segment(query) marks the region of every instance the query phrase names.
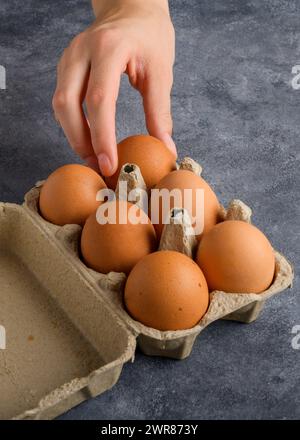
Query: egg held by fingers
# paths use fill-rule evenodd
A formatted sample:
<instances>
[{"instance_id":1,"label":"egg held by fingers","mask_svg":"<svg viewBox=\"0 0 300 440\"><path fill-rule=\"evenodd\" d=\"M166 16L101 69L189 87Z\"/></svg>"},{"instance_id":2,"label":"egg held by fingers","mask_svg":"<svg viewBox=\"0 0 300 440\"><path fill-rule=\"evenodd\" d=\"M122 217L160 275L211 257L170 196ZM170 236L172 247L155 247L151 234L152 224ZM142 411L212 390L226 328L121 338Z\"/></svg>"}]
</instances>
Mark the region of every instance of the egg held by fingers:
<instances>
[{"instance_id":1,"label":"egg held by fingers","mask_svg":"<svg viewBox=\"0 0 300 440\"><path fill-rule=\"evenodd\" d=\"M109 188L115 189L122 166L128 163L138 165L141 171L143 178L148 189L154 187L160 179L166 175L171 171L176 169L176 158L166 146L163 142L152 136L146 135L134 135L125 139L118 144L118 168L115 174L110 177L106 177L106 182Z\"/></svg>"}]
</instances>

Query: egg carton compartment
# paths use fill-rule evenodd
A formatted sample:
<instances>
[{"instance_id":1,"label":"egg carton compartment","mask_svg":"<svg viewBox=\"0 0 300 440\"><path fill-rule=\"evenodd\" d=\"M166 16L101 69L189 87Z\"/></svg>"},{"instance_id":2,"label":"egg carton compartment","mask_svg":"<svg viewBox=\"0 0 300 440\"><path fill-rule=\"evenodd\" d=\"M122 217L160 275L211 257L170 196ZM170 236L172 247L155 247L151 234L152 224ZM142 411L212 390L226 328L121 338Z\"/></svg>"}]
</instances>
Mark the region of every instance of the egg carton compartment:
<instances>
[{"instance_id":1,"label":"egg carton compartment","mask_svg":"<svg viewBox=\"0 0 300 440\"><path fill-rule=\"evenodd\" d=\"M6 349L0 348L0 419L52 419L85 400L101 393L110 388L117 382L124 363L134 356L136 340L120 319L111 310L88 282L76 269L51 238L55 228L41 228L40 223L35 220L24 207L12 204L0 203L0 323L6 334Z\"/></svg>"},{"instance_id":2,"label":"egg carton compartment","mask_svg":"<svg viewBox=\"0 0 300 440\"><path fill-rule=\"evenodd\" d=\"M44 230L48 232L50 240L55 241L77 272L93 286L95 291L123 321L137 339L139 347L145 354L153 356L162 356L177 359L183 359L190 355L195 340L198 334L211 323L219 319L229 319L247 323L251 322L257 318L266 300L277 293L281 292L291 285L293 277L293 269L287 260L279 253L275 251L276 263L275 275L271 286L265 291L259 294L249 293L250 294L227 293L219 291L210 292L210 304L206 313L195 327L190 329L173 331L162 331L148 327L133 319L126 311L123 300L123 289L126 279L125 274L112 272L108 274L102 274L89 269L80 259L79 243L81 227L76 225L56 226L49 223L40 216L38 210L38 204L39 192L42 181L25 196L25 207ZM233 200L226 211L223 207L221 214L222 220L231 219L250 221L251 217L251 209L239 200ZM179 229L171 239L166 248L189 254L190 242L185 243ZM201 173L201 167L188 157L181 166L194 172ZM140 173L136 175L140 180Z\"/></svg>"}]
</instances>

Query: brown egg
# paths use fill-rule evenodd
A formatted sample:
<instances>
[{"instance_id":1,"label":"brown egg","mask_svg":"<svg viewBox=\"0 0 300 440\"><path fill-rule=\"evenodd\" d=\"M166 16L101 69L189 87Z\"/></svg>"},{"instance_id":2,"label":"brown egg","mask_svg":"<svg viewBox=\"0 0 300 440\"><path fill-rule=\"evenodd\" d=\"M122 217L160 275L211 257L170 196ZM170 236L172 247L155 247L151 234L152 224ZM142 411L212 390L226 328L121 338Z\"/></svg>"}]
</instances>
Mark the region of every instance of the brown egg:
<instances>
[{"instance_id":1,"label":"brown egg","mask_svg":"<svg viewBox=\"0 0 300 440\"><path fill-rule=\"evenodd\" d=\"M185 170L177 170L170 173L166 176L157 184L155 188L160 190L165 189L171 191L175 189L179 190L182 197L182 203L176 203L173 197L169 198L170 204L170 208L177 207L179 208L186 207L190 215L195 217L201 211L201 203L197 202L196 190L201 189L204 191L204 212L202 211L204 218L204 229L199 234L197 230L196 234L200 239L202 232L206 233L217 223L220 211L220 206L217 197L211 188L205 180L191 171ZM164 225L163 221L164 217L168 215L168 208L164 214L162 198L160 196L158 205L156 203L154 209L151 203L151 218L155 228L158 237L160 238ZM184 192L187 189L191 190L191 197L186 198ZM189 198L190 200L189 206L185 206L185 201L187 203ZM154 218L155 213L158 219L158 224ZM154 196L152 196L152 204L153 202Z\"/></svg>"},{"instance_id":2,"label":"brown egg","mask_svg":"<svg viewBox=\"0 0 300 440\"><path fill-rule=\"evenodd\" d=\"M262 292L268 288L273 280L275 265L275 256L271 245L265 235L258 229L254 226L242 221L231 220L220 223L213 228L208 234L204 235L199 245L196 260L205 275L210 291L214 290L218 290L235 293L258 293Z\"/></svg>"},{"instance_id":3,"label":"brown egg","mask_svg":"<svg viewBox=\"0 0 300 440\"><path fill-rule=\"evenodd\" d=\"M164 143L154 137L146 135L135 135L125 139L118 144L118 169L114 175L106 178L106 182L109 188L115 189L116 187L121 167L127 163L132 163L139 166L147 188L151 188L155 186L160 179L176 168L176 161L175 157L165 145Z\"/></svg>"},{"instance_id":4,"label":"brown egg","mask_svg":"<svg viewBox=\"0 0 300 440\"><path fill-rule=\"evenodd\" d=\"M185 255L174 251L159 251L146 256L134 267L129 276L126 283L124 297L125 304L129 313L135 320L139 321L145 325L162 331L171 330L179 330L191 328L197 324L207 310L209 302L209 295L206 281L202 272L194 261Z\"/></svg>"},{"instance_id":5,"label":"brown egg","mask_svg":"<svg viewBox=\"0 0 300 440\"><path fill-rule=\"evenodd\" d=\"M118 200L118 201L107 202L100 207L104 209L108 208L109 212L116 212L116 217L110 219L106 224L100 224L97 219L95 213L91 214L86 222L82 232L81 243L81 250L83 258L88 267L102 273L108 273L112 271L128 273L139 260L146 255L156 250L156 236L154 228L146 214L135 205L127 202ZM134 224L131 216L132 214L140 219L138 223ZM102 221L107 214L105 212L101 217Z\"/></svg>"},{"instance_id":6,"label":"brown egg","mask_svg":"<svg viewBox=\"0 0 300 440\"><path fill-rule=\"evenodd\" d=\"M40 194L39 207L41 214L47 221L62 226L66 224L76 224L83 225L88 216L97 209L100 203L96 199L97 192L102 189L107 187L100 175L90 168L86 166L77 164L69 164L59 168L50 175L42 186Z\"/></svg>"}]
</instances>

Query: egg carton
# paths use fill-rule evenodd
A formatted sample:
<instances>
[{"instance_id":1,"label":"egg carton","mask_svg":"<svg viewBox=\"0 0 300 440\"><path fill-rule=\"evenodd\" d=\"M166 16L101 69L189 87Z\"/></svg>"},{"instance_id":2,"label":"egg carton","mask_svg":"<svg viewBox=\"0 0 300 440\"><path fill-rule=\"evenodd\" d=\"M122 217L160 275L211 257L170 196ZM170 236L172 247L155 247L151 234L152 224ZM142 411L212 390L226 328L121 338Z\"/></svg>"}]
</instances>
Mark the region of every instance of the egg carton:
<instances>
[{"instance_id":1,"label":"egg carton","mask_svg":"<svg viewBox=\"0 0 300 440\"><path fill-rule=\"evenodd\" d=\"M112 387L117 381L125 363L134 357L136 342L135 338L122 321L111 309L102 297L69 259L70 251L64 241L71 231L79 230L75 225L59 230L44 223L36 212L34 216L29 208L14 204L0 203L0 394L0 419L52 419L90 397L98 395Z\"/></svg>"},{"instance_id":2,"label":"egg carton","mask_svg":"<svg viewBox=\"0 0 300 440\"><path fill-rule=\"evenodd\" d=\"M39 182L26 196L24 204L25 208L34 220L65 256L77 272L95 292L126 325L136 339L141 351L150 356L162 356L177 359L183 359L190 355L196 337L210 324L219 319L231 320L249 323L257 319L267 299L291 286L293 278L293 270L291 265L283 255L275 250L276 266L273 282L269 288L260 294L250 293L227 293L220 291L214 291L210 293L210 304L206 313L195 327L190 329L174 331L162 331L148 327L133 319L126 311L123 300L123 290L126 279L125 274L112 272L108 274L101 274L87 267L81 260L79 245L80 241L81 227L77 225L66 225L61 227L49 223L40 216L38 206L39 192L43 182ZM191 256L197 244L196 238L186 233L186 229L189 225L187 220L180 224L171 220L170 225L165 225L159 248L179 251ZM125 164L122 169L119 180L126 180L128 184L128 191L135 190L138 204L143 205L143 190L145 185L139 169L135 164ZM222 221L235 219L250 222L252 210L239 200L232 200L227 209L222 206L220 216ZM185 158L178 167L182 169L187 169L201 175L202 167L190 158ZM119 193L119 184L116 191L117 195L121 197ZM84 303L84 292L82 292L82 303ZM185 213L179 212L184 217Z\"/></svg>"}]
</instances>

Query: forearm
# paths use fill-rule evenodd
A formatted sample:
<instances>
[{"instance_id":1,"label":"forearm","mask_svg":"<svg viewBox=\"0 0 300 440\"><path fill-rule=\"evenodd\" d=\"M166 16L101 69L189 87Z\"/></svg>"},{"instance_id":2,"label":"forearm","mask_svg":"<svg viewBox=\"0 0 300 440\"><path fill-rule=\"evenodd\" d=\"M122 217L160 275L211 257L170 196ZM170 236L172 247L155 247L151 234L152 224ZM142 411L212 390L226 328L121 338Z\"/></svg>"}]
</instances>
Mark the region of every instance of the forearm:
<instances>
[{"instance_id":1,"label":"forearm","mask_svg":"<svg viewBox=\"0 0 300 440\"><path fill-rule=\"evenodd\" d=\"M96 17L100 14L105 16L106 11L113 8L114 6L118 6L121 3L127 6L131 6L134 7L139 4L144 5L146 1L148 4L152 4L158 6L162 8L167 12L169 13L169 9L168 0L92 0L92 5L94 13Z\"/></svg>"}]
</instances>

